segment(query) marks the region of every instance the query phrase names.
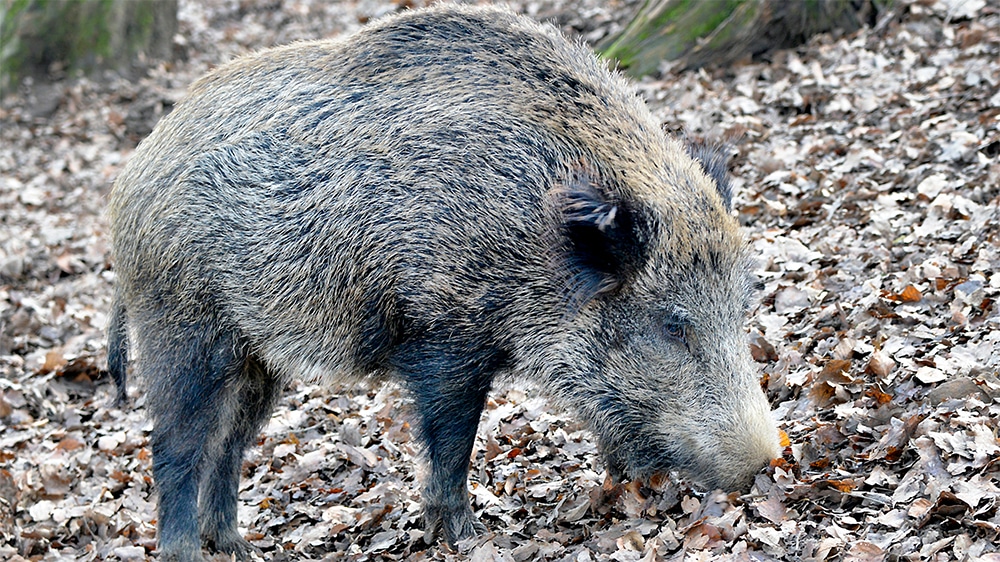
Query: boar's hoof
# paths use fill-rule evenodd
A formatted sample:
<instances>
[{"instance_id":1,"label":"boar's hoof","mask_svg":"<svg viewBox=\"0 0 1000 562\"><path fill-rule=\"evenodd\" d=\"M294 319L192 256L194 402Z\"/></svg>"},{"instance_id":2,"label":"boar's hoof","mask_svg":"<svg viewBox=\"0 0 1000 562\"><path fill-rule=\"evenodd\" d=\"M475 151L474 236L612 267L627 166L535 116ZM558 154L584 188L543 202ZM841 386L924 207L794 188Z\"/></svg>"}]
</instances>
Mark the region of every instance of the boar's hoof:
<instances>
[{"instance_id":1,"label":"boar's hoof","mask_svg":"<svg viewBox=\"0 0 1000 562\"><path fill-rule=\"evenodd\" d=\"M217 552L233 555L238 560L248 560L253 552L260 554L262 552L251 544L236 532L222 533L216 537L209 536L203 537L209 548Z\"/></svg>"},{"instance_id":2,"label":"boar's hoof","mask_svg":"<svg viewBox=\"0 0 1000 562\"><path fill-rule=\"evenodd\" d=\"M186 545L182 547L178 547L172 548L159 546L157 559L161 562L204 562L204 558L200 546Z\"/></svg>"},{"instance_id":3,"label":"boar's hoof","mask_svg":"<svg viewBox=\"0 0 1000 562\"><path fill-rule=\"evenodd\" d=\"M455 547L459 541L477 536L488 532L486 526L479 521L467 503L461 507L455 508L444 506L425 506L424 517L425 534L424 539L427 544L431 544L440 536L451 547Z\"/></svg>"}]
</instances>

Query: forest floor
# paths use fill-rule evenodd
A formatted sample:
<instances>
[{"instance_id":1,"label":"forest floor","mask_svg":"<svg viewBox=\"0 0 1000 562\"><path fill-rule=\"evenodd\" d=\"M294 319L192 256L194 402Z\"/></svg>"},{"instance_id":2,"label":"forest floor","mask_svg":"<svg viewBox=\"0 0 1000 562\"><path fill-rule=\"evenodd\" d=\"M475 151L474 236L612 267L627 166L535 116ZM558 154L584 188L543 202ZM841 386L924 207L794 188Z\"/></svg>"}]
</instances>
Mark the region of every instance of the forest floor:
<instances>
[{"instance_id":1,"label":"forest floor","mask_svg":"<svg viewBox=\"0 0 1000 562\"><path fill-rule=\"evenodd\" d=\"M470 487L474 509L492 532L453 551L424 543L420 522L419 454L412 439L406 397L396 388L326 388L296 383L288 391L243 468L239 514L241 530L269 560L655 561L660 560L1000 560L1000 209L1000 3L996 0L898 0L893 14L874 27L846 37L820 36L802 47L724 69L678 72L666 66L659 78L641 81L640 89L666 128L709 139L743 135L733 166L740 220L757 255L766 290L749 323L752 349L780 426L790 439L782 458L760 474L748 495L707 492L672 478L653 490L640 483L608 484L590 435L570 413L557 410L532 389L508 388L491 397L479 431ZM103 373L105 327L113 277L104 210L108 187L137 144L199 74L239 54L292 40L344 34L398 6L373 0L327 4L318 0L182 1L177 62L155 68L141 79L72 79L3 93L0 121L0 560L143 560L155 551L155 497L143 397L134 387L131 407L114 407L112 384ZM634 4L536 0L513 6L593 43L627 18Z\"/></svg>"}]
</instances>

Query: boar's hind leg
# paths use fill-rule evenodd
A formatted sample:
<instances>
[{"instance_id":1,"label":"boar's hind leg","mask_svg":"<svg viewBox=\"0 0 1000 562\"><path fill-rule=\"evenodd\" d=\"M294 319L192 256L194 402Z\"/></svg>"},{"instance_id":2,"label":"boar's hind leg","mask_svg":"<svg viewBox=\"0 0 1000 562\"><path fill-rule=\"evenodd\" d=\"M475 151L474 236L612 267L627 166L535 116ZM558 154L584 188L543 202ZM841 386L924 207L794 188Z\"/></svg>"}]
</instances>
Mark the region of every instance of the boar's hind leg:
<instances>
[{"instance_id":1,"label":"boar's hind leg","mask_svg":"<svg viewBox=\"0 0 1000 562\"><path fill-rule=\"evenodd\" d=\"M187 562L203 560L197 519L199 485L205 470L205 454L219 438L220 428L226 427L230 413L225 389L239 377L246 360L241 344L234 335L220 331L209 325L190 325L174 328L149 322L141 332L139 358L149 381L148 404L154 424L151 436L154 480L158 491L158 547L160 560Z\"/></svg>"},{"instance_id":2,"label":"boar's hind leg","mask_svg":"<svg viewBox=\"0 0 1000 562\"><path fill-rule=\"evenodd\" d=\"M250 358L246 362L242 376L226 392L225 402L232 404L231 419L222 427L227 427L228 434L218 436L218 446L210 448L206 453L204 465L207 473L202 483L200 498L200 526L202 539L217 551L234 554L240 559L246 558L254 548L239 534L237 526L237 507L239 478L244 452L253 442L272 411L279 392L278 380L257 360Z\"/></svg>"},{"instance_id":3,"label":"boar's hind leg","mask_svg":"<svg viewBox=\"0 0 1000 562\"><path fill-rule=\"evenodd\" d=\"M449 351L422 349L416 353L404 353L406 362L400 362L400 369L414 398L415 406L420 419L419 434L425 447L430 469L422 502L427 543L432 542L440 533L448 544L454 546L458 541L486 532L486 528L474 515L469 502L467 480L471 453L478 424L496 365L487 357L456 357Z\"/></svg>"}]
</instances>

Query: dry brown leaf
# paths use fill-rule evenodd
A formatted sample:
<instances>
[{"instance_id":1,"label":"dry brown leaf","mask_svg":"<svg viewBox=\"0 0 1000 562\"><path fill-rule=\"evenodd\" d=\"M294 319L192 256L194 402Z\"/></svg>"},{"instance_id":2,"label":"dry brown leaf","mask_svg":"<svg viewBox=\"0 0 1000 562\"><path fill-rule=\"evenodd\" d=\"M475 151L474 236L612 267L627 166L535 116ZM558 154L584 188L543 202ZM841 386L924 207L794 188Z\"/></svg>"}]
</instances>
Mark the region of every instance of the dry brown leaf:
<instances>
[{"instance_id":1,"label":"dry brown leaf","mask_svg":"<svg viewBox=\"0 0 1000 562\"><path fill-rule=\"evenodd\" d=\"M847 374L851 365L851 361L847 359L832 359L827 361L822 370L817 376L810 391L809 395L817 404L824 405L828 404L832 401L836 394L838 386L854 382Z\"/></svg>"},{"instance_id":2,"label":"dry brown leaf","mask_svg":"<svg viewBox=\"0 0 1000 562\"><path fill-rule=\"evenodd\" d=\"M857 487L857 483L851 479L843 479L839 480L835 479L822 480L822 483L843 493L848 493L853 491Z\"/></svg>"},{"instance_id":3,"label":"dry brown leaf","mask_svg":"<svg viewBox=\"0 0 1000 562\"><path fill-rule=\"evenodd\" d=\"M779 428L779 446L783 448L790 446L791 442L790 438L787 433L783 430Z\"/></svg>"},{"instance_id":4,"label":"dry brown leaf","mask_svg":"<svg viewBox=\"0 0 1000 562\"><path fill-rule=\"evenodd\" d=\"M913 285L908 285L899 293L894 293L887 291L882 291L882 296L888 300L899 303L913 303L920 302L923 297L921 291Z\"/></svg>"},{"instance_id":5,"label":"dry brown leaf","mask_svg":"<svg viewBox=\"0 0 1000 562\"><path fill-rule=\"evenodd\" d=\"M56 348L50 350L46 353L44 362L39 372L43 374L55 372L68 363L64 356L61 349Z\"/></svg>"},{"instance_id":6,"label":"dry brown leaf","mask_svg":"<svg viewBox=\"0 0 1000 562\"><path fill-rule=\"evenodd\" d=\"M757 511L758 515L777 525L784 521L786 517L787 510L781 500L778 496L770 496L765 500L753 505L754 509Z\"/></svg>"},{"instance_id":7,"label":"dry brown leaf","mask_svg":"<svg viewBox=\"0 0 1000 562\"><path fill-rule=\"evenodd\" d=\"M690 514L694 513L700 509L701 503L696 497L687 496L681 501L681 505L682 511L686 514Z\"/></svg>"},{"instance_id":8,"label":"dry brown leaf","mask_svg":"<svg viewBox=\"0 0 1000 562\"><path fill-rule=\"evenodd\" d=\"M892 371L896 367L896 363L888 353L883 350L878 350L872 354L866 367L866 372L873 374L881 379L887 379Z\"/></svg>"},{"instance_id":9,"label":"dry brown leaf","mask_svg":"<svg viewBox=\"0 0 1000 562\"><path fill-rule=\"evenodd\" d=\"M73 437L67 437L62 439L57 443L56 448L57 450L68 451L74 451L79 449L85 446L85 443Z\"/></svg>"},{"instance_id":10,"label":"dry brown leaf","mask_svg":"<svg viewBox=\"0 0 1000 562\"><path fill-rule=\"evenodd\" d=\"M847 562L882 562L885 558L885 552L878 546L873 543L866 541L858 541L849 548L844 559Z\"/></svg>"},{"instance_id":11,"label":"dry brown leaf","mask_svg":"<svg viewBox=\"0 0 1000 562\"><path fill-rule=\"evenodd\" d=\"M870 387L865 391L865 395L870 397L875 400L876 404L881 405L887 404L892 401L892 396L889 394L884 392L879 389L874 387Z\"/></svg>"},{"instance_id":12,"label":"dry brown leaf","mask_svg":"<svg viewBox=\"0 0 1000 562\"><path fill-rule=\"evenodd\" d=\"M778 361L778 355L775 347L762 336L757 336L750 345L751 354L754 360L761 363L768 363Z\"/></svg>"}]
</instances>

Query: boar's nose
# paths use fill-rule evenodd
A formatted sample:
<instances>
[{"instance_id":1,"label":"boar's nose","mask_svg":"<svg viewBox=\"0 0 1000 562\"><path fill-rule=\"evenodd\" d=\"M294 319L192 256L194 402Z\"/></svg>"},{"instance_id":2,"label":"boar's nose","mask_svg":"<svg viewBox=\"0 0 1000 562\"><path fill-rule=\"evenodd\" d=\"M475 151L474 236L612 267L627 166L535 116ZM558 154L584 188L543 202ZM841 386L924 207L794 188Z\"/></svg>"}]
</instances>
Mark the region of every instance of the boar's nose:
<instances>
[{"instance_id":1,"label":"boar's nose","mask_svg":"<svg viewBox=\"0 0 1000 562\"><path fill-rule=\"evenodd\" d=\"M726 433L720 436L717 451L711 459L706 459L715 469L709 471L711 481L704 484L733 491L738 490L745 491L752 485L754 477L760 470L780 455L780 449L777 428L762 396L757 406L743 413L738 420L736 426Z\"/></svg>"},{"instance_id":2,"label":"boar's nose","mask_svg":"<svg viewBox=\"0 0 1000 562\"><path fill-rule=\"evenodd\" d=\"M726 400L718 400L710 405L700 405L680 414L675 410L663 414L664 441L668 441L668 446L690 453L686 458L682 455L672 458L674 468L707 489L721 488L727 491L745 490L751 485L755 474L779 454L778 431L766 398L759 388L751 388L731 393Z\"/></svg>"}]
</instances>

